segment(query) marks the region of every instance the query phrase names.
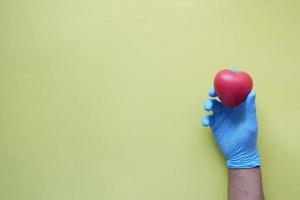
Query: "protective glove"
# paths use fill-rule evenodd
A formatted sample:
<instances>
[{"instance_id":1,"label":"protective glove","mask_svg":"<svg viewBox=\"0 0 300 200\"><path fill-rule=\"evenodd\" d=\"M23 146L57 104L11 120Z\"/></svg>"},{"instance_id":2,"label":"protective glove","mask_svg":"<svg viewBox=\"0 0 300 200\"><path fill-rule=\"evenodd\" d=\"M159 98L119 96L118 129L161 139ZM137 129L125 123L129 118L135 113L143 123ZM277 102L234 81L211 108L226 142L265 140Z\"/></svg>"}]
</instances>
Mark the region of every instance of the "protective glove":
<instances>
[{"instance_id":1,"label":"protective glove","mask_svg":"<svg viewBox=\"0 0 300 200\"><path fill-rule=\"evenodd\" d=\"M210 111L214 114L203 117L202 122L203 126L211 128L214 137L219 147L225 156L227 160L227 168L253 168L261 165L261 163L257 147L257 140L258 128L256 114L256 110L255 99L256 95L254 92L250 92L244 102L238 106L232 109L226 106L215 98L208 99L204 104L204 108L206 111ZM209 97L217 97L215 90L212 88L209 93Z\"/></svg>"}]
</instances>

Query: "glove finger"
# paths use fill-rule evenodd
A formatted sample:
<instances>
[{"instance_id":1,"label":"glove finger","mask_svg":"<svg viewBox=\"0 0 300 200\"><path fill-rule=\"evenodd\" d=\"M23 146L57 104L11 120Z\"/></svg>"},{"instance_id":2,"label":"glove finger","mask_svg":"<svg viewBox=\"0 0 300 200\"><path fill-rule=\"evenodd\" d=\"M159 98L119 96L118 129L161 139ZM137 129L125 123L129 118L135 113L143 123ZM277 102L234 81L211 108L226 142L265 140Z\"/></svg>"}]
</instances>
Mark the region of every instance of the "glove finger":
<instances>
[{"instance_id":1,"label":"glove finger","mask_svg":"<svg viewBox=\"0 0 300 200\"><path fill-rule=\"evenodd\" d=\"M209 92L209 96L212 97L217 97L216 91L215 91L214 87L211 87L210 91Z\"/></svg>"},{"instance_id":2,"label":"glove finger","mask_svg":"<svg viewBox=\"0 0 300 200\"><path fill-rule=\"evenodd\" d=\"M221 102L217 101L219 100L213 99L209 99L205 101L204 104L204 109L207 111L211 111L216 114L220 114L222 111L223 106L222 106Z\"/></svg>"},{"instance_id":3,"label":"glove finger","mask_svg":"<svg viewBox=\"0 0 300 200\"><path fill-rule=\"evenodd\" d=\"M214 116L213 115L209 115L202 118L202 124L204 127L208 127L208 126L212 127L214 123Z\"/></svg>"},{"instance_id":4,"label":"glove finger","mask_svg":"<svg viewBox=\"0 0 300 200\"><path fill-rule=\"evenodd\" d=\"M237 73L238 71L238 69L234 68L232 68L228 69L232 72Z\"/></svg>"}]
</instances>

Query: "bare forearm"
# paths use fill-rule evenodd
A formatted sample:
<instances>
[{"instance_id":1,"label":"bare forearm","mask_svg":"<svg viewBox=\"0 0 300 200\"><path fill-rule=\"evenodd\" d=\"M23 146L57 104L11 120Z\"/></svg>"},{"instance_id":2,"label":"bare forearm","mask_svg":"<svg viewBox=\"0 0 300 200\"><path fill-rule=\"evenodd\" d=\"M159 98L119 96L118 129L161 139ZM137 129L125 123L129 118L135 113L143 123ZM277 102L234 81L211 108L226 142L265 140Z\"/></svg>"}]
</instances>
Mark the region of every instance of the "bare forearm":
<instances>
[{"instance_id":1,"label":"bare forearm","mask_svg":"<svg viewBox=\"0 0 300 200\"><path fill-rule=\"evenodd\" d=\"M264 200L264 197L262 187L261 174L260 167L255 167L257 168L245 169L229 169L228 176L228 199L231 200Z\"/></svg>"}]
</instances>

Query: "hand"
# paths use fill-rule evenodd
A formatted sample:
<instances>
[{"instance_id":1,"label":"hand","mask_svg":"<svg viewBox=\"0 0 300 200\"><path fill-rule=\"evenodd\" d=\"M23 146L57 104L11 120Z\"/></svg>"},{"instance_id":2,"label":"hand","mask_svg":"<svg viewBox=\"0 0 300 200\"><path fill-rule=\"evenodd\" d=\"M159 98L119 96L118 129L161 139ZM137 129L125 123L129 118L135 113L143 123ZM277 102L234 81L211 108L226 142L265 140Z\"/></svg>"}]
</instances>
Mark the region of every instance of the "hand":
<instances>
[{"instance_id":1,"label":"hand","mask_svg":"<svg viewBox=\"0 0 300 200\"><path fill-rule=\"evenodd\" d=\"M212 115L205 116L202 120L202 124L206 127L209 126L213 133L215 139L223 153L227 159L227 168L253 168L259 166L261 164L257 147L257 138L258 128L256 114L256 110L255 99L256 95L254 92L250 92L244 102L238 106L232 109L226 106L215 98L208 99L204 104L204 109L207 111L212 111ZM211 89L208 95L212 97L217 97L215 90Z\"/></svg>"}]
</instances>

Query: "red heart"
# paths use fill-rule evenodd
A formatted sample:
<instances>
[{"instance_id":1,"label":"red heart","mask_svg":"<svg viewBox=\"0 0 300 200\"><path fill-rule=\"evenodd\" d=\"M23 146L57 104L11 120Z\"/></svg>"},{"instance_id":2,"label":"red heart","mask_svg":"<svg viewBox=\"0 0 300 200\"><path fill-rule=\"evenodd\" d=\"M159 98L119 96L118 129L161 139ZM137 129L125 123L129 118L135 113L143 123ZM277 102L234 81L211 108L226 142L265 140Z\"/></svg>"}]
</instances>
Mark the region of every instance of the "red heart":
<instances>
[{"instance_id":1,"label":"red heart","mask_svg":"<svg viewBox=\"0 0 300 200\"><path fill-rule=\"evenodd\" d=\"M238 71L236 72L226 69L220 71L215 75L214 82L214 87L217 95L223 103L227 106L231 108L233 108L237 106L244 101L247 96L252 89L253 85L253 82L251 76L247 73L242 71Z\"/></svg>"}]
</instances>

